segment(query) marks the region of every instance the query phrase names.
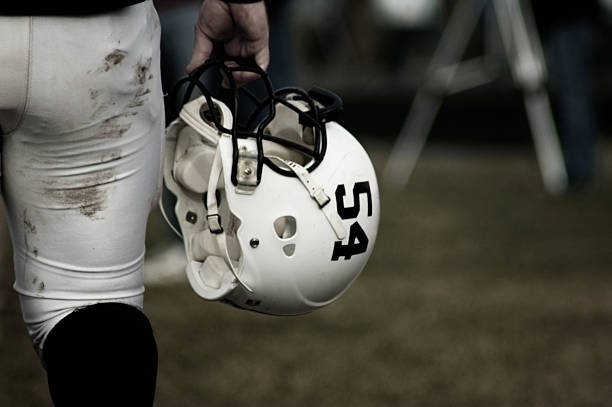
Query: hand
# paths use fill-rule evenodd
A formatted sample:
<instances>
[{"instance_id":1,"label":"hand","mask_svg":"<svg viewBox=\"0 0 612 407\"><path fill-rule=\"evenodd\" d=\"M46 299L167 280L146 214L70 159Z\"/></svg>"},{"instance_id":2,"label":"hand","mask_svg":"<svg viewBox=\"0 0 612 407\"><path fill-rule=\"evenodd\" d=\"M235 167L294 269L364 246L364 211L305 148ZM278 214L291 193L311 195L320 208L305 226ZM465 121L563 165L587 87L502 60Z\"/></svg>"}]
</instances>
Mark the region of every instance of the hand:
<instances>
[{"instance_id":1,"label":"hand","mask_svg":"<svg viewBox=\"0 0 612 407\"><path fill-rule=\"evenodd\" d=\"M195 27L195 33L192 57L186 69L190 73L207 60L211 55L214 41L223 42L226 53L230 56L253 58L260 67L265 70L269 63L269 50L268 45L269 35L267 15L264 1L253 3L229 3L219 0L204 0ZM255 74L245 72L236 72L234 78L240 86L258 76Z\"/></svg>"}]
</instances>

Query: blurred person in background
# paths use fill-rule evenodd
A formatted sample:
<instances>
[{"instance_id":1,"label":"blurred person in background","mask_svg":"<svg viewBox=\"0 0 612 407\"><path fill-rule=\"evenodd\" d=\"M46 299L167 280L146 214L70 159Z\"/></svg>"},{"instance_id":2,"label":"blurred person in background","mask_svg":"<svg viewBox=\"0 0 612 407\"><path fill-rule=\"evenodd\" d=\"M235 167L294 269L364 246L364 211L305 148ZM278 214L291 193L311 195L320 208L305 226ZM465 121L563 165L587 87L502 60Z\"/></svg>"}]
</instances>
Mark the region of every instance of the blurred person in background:
<instances>
[{"instance_id":1,"label":"blurred person in background","mask_svg":"<svg viewBox=\"0 0 612 407\"><path fill-rule=\"evenodd\" d=\"M601 13L599 2L595 0L574 1L568 0L561 0L556 2L532 1L536 23L541 34L547 60L552 99L565 158L570 189L579 190L589 185L595 176L596 166L597 126L592 90L592 68L594 44L598 20Z\"/></svg>"},{"instance_id":2,"label":"blurred person in background","mask_svg":"<svg viewBox=\"0 0 612 407\"><path fill-rule=\"evenodd\" d=\"M0 127L2 131L2 191L14 250L15 288L19 295L23 318L34 347L46 369L51 398L56 406L153 406L157 372L157 346L151 325L143 310L143 271L146 223L160 189L164 123L160 67L160 24L152 0L117 0L102 2L39 1L0 2ZM210 56L214 43L221 43L229 55L253 58L264 70L268 64L268 24L263 0L205 0L199 9L188 71L195 69ZM251 78L238 74L235 81L243 84Z\"/></svg>"}]
</instances>

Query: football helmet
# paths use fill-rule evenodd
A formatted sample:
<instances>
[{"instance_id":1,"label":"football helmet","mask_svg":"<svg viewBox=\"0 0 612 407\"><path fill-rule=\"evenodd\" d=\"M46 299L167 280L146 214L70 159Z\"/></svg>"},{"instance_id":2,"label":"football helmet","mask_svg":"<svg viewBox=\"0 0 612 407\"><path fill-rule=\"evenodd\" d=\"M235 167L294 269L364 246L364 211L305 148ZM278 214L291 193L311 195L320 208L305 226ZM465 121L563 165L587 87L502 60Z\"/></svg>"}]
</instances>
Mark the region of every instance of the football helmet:
<instances>
[{"instance_id":1,"label":"football helmet","mask_svg":"<svg viewBox=\"0 0 612 407\"><path fill-rule=\"evenodd\" d=\"M374 169L367 154L358 141L334 119L343 106L340 98L331 92L321 89L284 88L273 92L269 77L257 66L238 59L226 58L207 62L176 86L185 90L179 115L167 128L163 170L164 186L159 205L169 225L183 239L187 259L186 272L190 285L198 295L208 300L220 300L244 309L275 315L294 315L309 312L332 302L346 290L361 272L372 253L378 230L380 211L378 186ZM233 77L236 72L249 72L256 75L261 97L246 87L237 87ZM214 96L209 82L223 83ZM194 89L198 89L202 95L191 100Z\"/></svg>"}]
</instances>

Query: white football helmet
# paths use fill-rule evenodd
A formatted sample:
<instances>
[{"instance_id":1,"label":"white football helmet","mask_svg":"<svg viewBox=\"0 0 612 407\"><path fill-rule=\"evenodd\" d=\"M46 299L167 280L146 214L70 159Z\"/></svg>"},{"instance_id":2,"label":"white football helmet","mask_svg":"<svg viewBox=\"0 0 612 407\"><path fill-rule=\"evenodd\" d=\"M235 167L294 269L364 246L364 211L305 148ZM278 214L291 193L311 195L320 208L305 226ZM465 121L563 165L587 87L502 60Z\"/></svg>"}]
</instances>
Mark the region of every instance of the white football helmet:
<instances>
[{"instance_id":1,"label":"white football helmet","mask_svg":"<svg viewBox=\"0 0 612 407\"><path fill-rule=\"evenodd\" d=\"M330 120L341 110L342 101L330 92L318 88L307 92L297 88L286 88L273 93L269 80L260 68L233 59L230 67L225 60L209 61L179 85L188 84L179 117L167 127L164 167L164 187L160 206L168 223L183 239L187 257L186 271L190 284L198 295L208 300L221 300L241 308L276 315L293 315L308 312L330 303L339 297L359 275L372 253L378 230L380 211L378 187L375 172L367 154L360 144L344 127ZM241 95L247 89L235 87L232 74L237 71L250 71L260 76L267 95L262 101L249 92L247 96ZM212 95L198 77L212 70L230 84L230 107ZM255 106L244 115L245 106L238 106L242 99ZM195 86L204 95L188 102ZM239 121L241 113L247 119Z\"/></svg>"}]
</instances>

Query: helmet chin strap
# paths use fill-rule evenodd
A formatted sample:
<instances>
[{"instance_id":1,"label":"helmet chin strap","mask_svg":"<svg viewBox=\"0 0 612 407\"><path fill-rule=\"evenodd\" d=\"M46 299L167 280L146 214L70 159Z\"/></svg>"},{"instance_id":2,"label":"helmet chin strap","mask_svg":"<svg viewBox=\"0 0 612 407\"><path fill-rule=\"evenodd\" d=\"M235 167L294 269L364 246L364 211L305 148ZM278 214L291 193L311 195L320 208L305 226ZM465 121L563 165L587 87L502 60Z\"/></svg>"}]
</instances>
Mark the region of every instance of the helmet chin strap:
<instances>
[{"instance_id":1,"label":"helmet chin strap","mask_svg":"<svg viewBox=\"0 0 612 407\"><path fill-rule=\"evenodd\" d=\"M211 233L216 236L217 244L221 253L225 258L225 262L228 266L229 270L237 281L249 292L253 293L253 290L239 277L230 257L227 245L227 238L222 226L221 220L218 211L218 206L215 193L222 169L222 165L220 149L218 144L211 169L208 185L207 202L208 211L207 218L208 227Z\"/></svg>"},{"instance_id":2,"label":"helmet chin strap","mask_svg":"<svg viewBox=\"0 0 612 407\"><path fill-rule=\"evenodd\" d=\"M329 204L331 200L322 188L315 183L306 168L295 162L272 155L267 155L268 158L279 160L295 173L297 177L310 194L311 198L315 200L334 231L339 240L343 240L346 236L346 231L339 216Z\"/></svg>"}]
</instances>

